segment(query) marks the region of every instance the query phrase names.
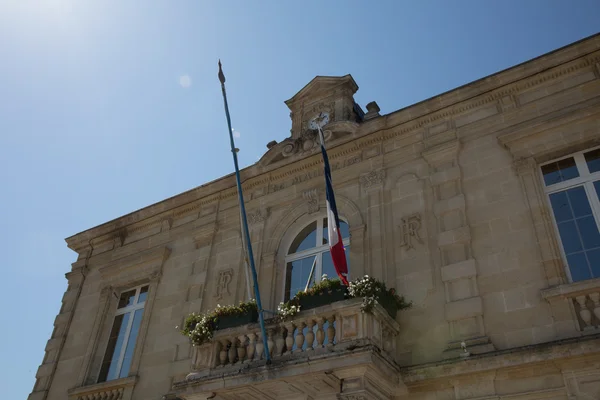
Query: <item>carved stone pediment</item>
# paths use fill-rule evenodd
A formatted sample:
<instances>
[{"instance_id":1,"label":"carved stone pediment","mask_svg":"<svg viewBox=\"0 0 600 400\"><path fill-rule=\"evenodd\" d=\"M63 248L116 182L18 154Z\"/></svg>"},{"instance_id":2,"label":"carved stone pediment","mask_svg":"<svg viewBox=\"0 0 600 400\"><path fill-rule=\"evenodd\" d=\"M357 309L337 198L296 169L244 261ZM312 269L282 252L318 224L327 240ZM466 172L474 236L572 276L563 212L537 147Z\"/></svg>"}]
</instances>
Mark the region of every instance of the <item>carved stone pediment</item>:
<instances>
[{"instance_id":1,"label":"carved stone pediment","mask_svg":"<svg viewBox=\"0 0 600 400\"><path fill-rule=\"evenodd\" d=\"M319 151L320 145L317 131L310 128L310 121L321 113L327 113L330 122L324 127L324 137L327 142L334 142L338 139L355 133L364 116L364 111L354 101L353 95L358 90L358 86L350 74L340 77L317 76L294 96L285 102L290 109L290 116L292 123L289 137L279 143L273 141L268 144L268 151L258 163L263 166L271 165L286 159L290 160L304 157Z\"/></svg>"}]
</instances>

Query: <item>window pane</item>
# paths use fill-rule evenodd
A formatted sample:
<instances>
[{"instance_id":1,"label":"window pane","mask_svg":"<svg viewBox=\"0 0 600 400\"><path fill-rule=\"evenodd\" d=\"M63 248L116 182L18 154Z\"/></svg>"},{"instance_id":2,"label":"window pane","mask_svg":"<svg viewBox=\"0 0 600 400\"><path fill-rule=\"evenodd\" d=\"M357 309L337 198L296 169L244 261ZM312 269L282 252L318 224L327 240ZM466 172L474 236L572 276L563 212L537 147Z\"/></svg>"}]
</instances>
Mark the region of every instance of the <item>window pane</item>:
<instances>
[{"instance_id":1,"label":"window pane","mask_svg":"<svg viewBox=\"0 0 600 400\"><path fill-rule=\"evenodd\" d=\"M552 185L561 182L578 177L579 173L576 166L574 158L571 157L566 159L556 162L542 166L542 170L546 186Z\"/></svg>"},{"instance_id":2,"label":"window pane","mask_svg":"<svg viewBox=\"0 0 600 400\"><path fill-rule=\"evenodd\" d=\"M329 279L337 279L339 278L335 269L331 255L330 251L325 251L322 256L322 273L327 275ZM345 249L346 261L350 271L349 258L349 246L346 246Z\"/></svg>"},{"instance_id":3,"label":"window pane","mask_svg":"<svg viewBox=\"0 0 600 400\"><path fill-rule=\"evenodd\" d=\"M600 171L600 149L596 149L596 150L591 151L584 154L585 159L590 173L592 173Z\"/></svg>"},{"instance_id":4,"label":"window pane","mask_svg":"<svg viewBox=\"0 0 600 400\"><path fill-rule=\"evenodd\" d=\"M297 292L304 290L309 277L311 273L311 269L316 268L315 261L316 263L316 256L308 257L288 263L288 280L286 290L286 298L293 298ZM313 285L315 281L315 271L313 271L313 275L311 279L309 287Z\"/></svg>"},{"instance_id":5,"label":"window pane","mask_svg":"<svg viewBox=\"0 0 600 400\"><path fill-rule=\"evenodd\" d=\"M572 279L574 282L593 278L592 277L585 254L585 253L581 252L575 254L567 255L567 260L571 274Z\"/></svg>"},{"instance_id":6,"label":"window pane","mask_svg":"<svg viewBox=\"0 0 600 400\"><path fill-rule=\"evenodd\" d=\"M596 181L595 183L594 181L594 187L598 197L599 200L600 198L600 181Z\"/></svg>"},{"instance_id":7,"label":"window pane","mask_svg":"<svg viewBox=\"0 0 600 400\"><path fill-rule=\"evenodd\" d=\"M600 277L600 249L596 249L591 251L587 252L587 257L591 267L593 277Z\"/></svg>"},{"instance_id":8,"label":"window pane","mask_svg":"<svg viewBox=\"0 0 600 400\"><path fill-rule=\"evenodd\" d=\"M143 309L139 309L135 311L133 320L132 325L127 343L126 349L119 376L120 378L127 377L129 373L130 368L134 350L142 318L143 313Z\"/></svg>"},{"instance_id":9,"label":"window pane","mask_svg":"<svg viewBox=\"0 0 600 400\"><path fill-rule=\"evenodd\" d=\"M329 242L329 238L328 227L329 227L327 218L325 218L323 222L323 237L322 244L328 244Z\"/></svg>"},{"instance_id":10,"label":"window pane","mask_svg":"<svg viewBox=\"0 0 600 400\"><path fill-rule=\"evenodd\" d=\"M104 358L99 377L98 382L103 382L108 380L117 379L117 367L118 361L125 338L125 333L129 319L131 313L129 313L116 316L114 322L109 339L107 349Z\"/></svg>"},{"instance_id":11,"label":"window pane","mask_svg":"<svg viewBox=\"0 0 600 400\"><path fill-rule=\"evenodd\" d=\"M308 249L316 247L316 234L317 222L315 221L302 230L293 242L289 254L294 253L302 251Z\"/></svg>"},{"instance_id":12,"label":"window pane","mask_svg":"<svg viewBox=\"0 0 600 400\"><path fill-rule=\"evenodd\" d=\"M570 207L575 217L581 217L591 215L592 211L584 187L580 186L567 191Z\"/></svg>"},{"instance_id":13,"label":"window pane","mask_svg":"<svg viewBox=\"0 0 600 400\"><path fill-rule=\"evenodd\" d=\"M573 253L578 252L582 250L582 244L574 221L569 221L558 224L558 227L564 250L567 255Z\"/></svg>"},{"instance_id":14,"label":"window pane","mask_svg":"<svg viewBox=\"0 0 600 400\"><path fill-rule=\"evenodd\" d=\"M580 234L582 238L583 244L584 249L588 250L600 247L600 234L593 216L588 216L588 217L577 219L577 224Z\"/></svg>"},{"instance_id":15,"label":"window pane","mask_svg":"<svg viewBox=\"0 0 600 400\"><path fill-rule=\"evenodd\" d=\"M146 301L148 290L149 286L145 286L141 288L137 303L142 303Z\"/></svg>"},{"instance_id":16,"label":"window pane","mask_svg":"<svg viewBox=\"0 0 600 400\"><path fill-rule=\"evenodd\" d=\"M556 220L563 249L566 256L573 281L577 281L599 276L596 271L600 269L596 264L597 253L600 249L600 233L592 212L584 187L580 186L550 195L551 203Z\"/></svg>"},{"instance_id":17,"label":"window pane","mask_svg":"<svg viewBox=\"0 0 600 400\"><path fill-rule=\"evenodd\" d=\"M129 290L131 291L123 292L121 295L119 300L118 309L123 308L128 306L133 305L134 300L135 298L136 290Z\"/></svg>"},{"instance_id":18,"label":"window pane","mask_svg":"<svg viewBox=\"0 0 600 400\"><path fill-rule=\"evenodd\" d=\"M347 223L343 221L340 221L340 230L342 238L347 238L350 236L349 231L349 227Z\"/></svg>"},{"instance_id":19,"label":"window pane","mask_svg":"<svg viewBox=\"0 0 600 400\"><path fill-rule=\"evenodd\" d=\"M557 223L573 219L573 215L569 204L567 195L567 191L563 191L556 193L554 193L549 196L553 212Z\"/></svg>"}]
</instances>

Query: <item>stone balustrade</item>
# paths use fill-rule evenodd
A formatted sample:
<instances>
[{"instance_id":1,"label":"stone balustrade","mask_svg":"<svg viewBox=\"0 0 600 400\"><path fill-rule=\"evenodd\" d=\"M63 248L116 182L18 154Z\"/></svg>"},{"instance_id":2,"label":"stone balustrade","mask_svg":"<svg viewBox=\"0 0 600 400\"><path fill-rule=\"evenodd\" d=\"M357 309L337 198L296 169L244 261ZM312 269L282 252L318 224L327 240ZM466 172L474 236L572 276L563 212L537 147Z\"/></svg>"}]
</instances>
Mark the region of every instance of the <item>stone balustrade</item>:
<instances>
[{"instance_id":1,"label":"stone balustrade","mask_svg":"<svg viewBox=\"0 0 600 400\"><path fill-rule=\"evenodd\" d=\"M68 392L70 400L126 400L130 398L132 391L137 379L135 376L114 380L72 389Z\"/></svg>"},{"instance_id":2,"label":"stone balustrade","mask_svg":"<svg viewBox=\"0 0 600 400\"><path fill-rule=\"evenodd\" d=\"M579 330L583 332L597 332L600 328L600 278L598 278L558 286L542 290L542 296L550 301L558 299L564 299L568 301L577 319Z\"/></svg>"},{"instance_id":3,"label":"stone balustrade","mask_svg":"<svg viewBox=\"0 0 600 400\"><path fill-rule=\"evenodd\" d=\"M598 329L600 325L600 288L598 291L586 294L579 295L574 297L574 305L581 320L580 323L582 330Z\"/></svg>"},{"instance_id":4,"label":"stone balustrade","mask_svg":"<svg viewBox=\"0 0 600 400\"><path fill-rule=\"evenodd\" d=\"M362 299L352 299L334 303L321 307L301 312L284 322L266 322L267 347L273 361L307 357L312 355L332 353L345 350L358 341L376 345L389 354L395 354L396 345L394 339L398 332L398 325L385 311L381 306L377 305L371 313L363 313L360 309ZM187 376L189 380L204 375L198 372L255 363L264 363L264 346L259 325L255 323L214 332L213 340L209 343L195 347L192 368L194 372Z\"/></svg>"}]
</instances>

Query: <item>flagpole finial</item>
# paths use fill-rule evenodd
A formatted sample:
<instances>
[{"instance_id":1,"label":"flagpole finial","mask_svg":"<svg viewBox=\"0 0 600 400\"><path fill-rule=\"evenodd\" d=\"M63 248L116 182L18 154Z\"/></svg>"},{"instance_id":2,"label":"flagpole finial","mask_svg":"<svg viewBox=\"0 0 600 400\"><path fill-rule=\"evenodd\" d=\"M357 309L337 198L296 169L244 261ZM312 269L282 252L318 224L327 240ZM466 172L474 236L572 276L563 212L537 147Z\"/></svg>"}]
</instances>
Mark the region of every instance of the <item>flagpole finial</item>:
<instances>
[{"instance_id":1,"label":"flagpole finial","mask_svg":"<svg viewBox=\"0 0 600 400\"><path fill-rule=\"evenodd\" d=\"M222 84L224 84L226 80L222 70L222 65L220 59L219 60L218 64L219 66L219 71L218 76L221 83Z\"/></svg>"}]
</instances>

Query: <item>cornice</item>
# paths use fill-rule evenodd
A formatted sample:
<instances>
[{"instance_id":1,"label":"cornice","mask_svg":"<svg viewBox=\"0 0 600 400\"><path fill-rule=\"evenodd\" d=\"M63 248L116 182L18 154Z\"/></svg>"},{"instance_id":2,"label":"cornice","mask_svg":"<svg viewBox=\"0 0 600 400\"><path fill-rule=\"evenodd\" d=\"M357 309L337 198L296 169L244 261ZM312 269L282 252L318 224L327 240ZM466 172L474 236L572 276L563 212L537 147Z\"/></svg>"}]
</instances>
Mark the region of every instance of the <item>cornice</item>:
<instances>
[{"instance_id":1,"label":"cornice","mask_svg":"<svg viewBox=\"0 0 600 400\"><path fill-rule=\"evenodd\" d=\"M356 158L362 150L386 141L421 132L427 127L439 121L451 118L490 105L496 104L504 98L532 88L584 68L594 68L600 60L600 34L594 36L487 77L381 117L362 123L355 133L335 140L330 144L329 155L334 170L356 163L356 159L351 164L339 161L345 157ZM217 202L237 195L234 175L230 174L213 181L72 236L66 239L68 247L81 253L93 239L95 245L109 240L112 232L127 227L128 234L156 226L165 218L196 212ZM268 186L268 193L284 189L290 185L290 177L304 173L297 183L318 176L322 162L316 151L302 158L266 167L255 164L241 171L244 191L248 191L261 186Z\"/></svg>"},{"instance_id":2,"label":"cornice","mask_svg":"<svg viewBox=\"0 0 600 400\"><path fill-rule=\"evenodd\" d=\"M583 337L576 337L552 342L548 342L516 348L475 355L466 358L457 358L449 360L401 368L402 379L409 387L437 380L443 380L461 375L467 376L476 373L482 373L498 369L514 367L514 368L531 366L537 363L549 362L558 363L566 358L583 357L600 357L600 334Z\"/></svg>"}]
</instances>

